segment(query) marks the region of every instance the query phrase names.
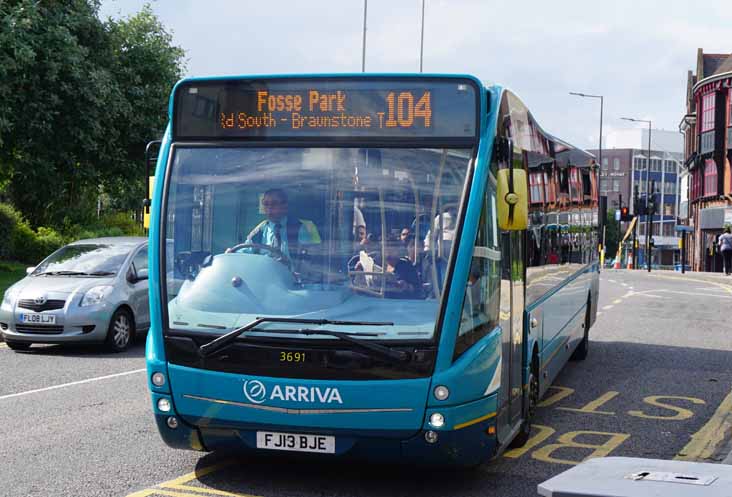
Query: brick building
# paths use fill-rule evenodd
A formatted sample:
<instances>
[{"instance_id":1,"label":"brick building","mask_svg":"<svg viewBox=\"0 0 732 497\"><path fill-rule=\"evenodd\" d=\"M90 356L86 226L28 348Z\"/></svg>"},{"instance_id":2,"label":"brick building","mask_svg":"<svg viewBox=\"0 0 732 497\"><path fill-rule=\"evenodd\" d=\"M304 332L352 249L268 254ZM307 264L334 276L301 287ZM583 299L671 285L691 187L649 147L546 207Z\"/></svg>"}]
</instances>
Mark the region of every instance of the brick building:
<instances>
[{"instance_id":1,"label":"brick building","mask_svg":"<svg viewBox=\"0 0 732 497\"><path fill-rule=\"evenodd\" d=\"M654 243L652 254L652 265L671 266L679 260L678 239L675 231L679 209L679 175L683 158L681 138L678 132L653 129L651 133L651 151L650 172L648 165L648 130L637 128L617 131L608 135L606 141L610 148L603 149L600 173L600 193L607 196L608 209L617 209L622 196L622 205L630 208L630 212L634 214L633 193L637 189L639 197L644 198L646 193L647 178L656 183L654 195L658 209L657 214L652 217L652 229L651 233ZM646 231L646 216L641 216L639 220L637 233L641 249ZM638 250L638 268L645 263L645 251ZM600 154L595 150L590 150L596 157ZM622 225L623 232L628 226Z\"/></svg>"},{"instance_id":2,"label":"brick building","mask_svg":"<svg viewBox=\"0 0 732 497\"><path fill-rule=\"evenodd\" d=\"M730 162L732 155L732 54L706 54L700 48L697 53L696 72L688 71L687 79L686 113L682 119L679 128L684 135L685 145L685 156L684 167L688 172L688 225L694 228L689 245L691 266L694 270L718 272L722 270L721 258L716 245L717 238L726 225L732 225L732 176L730 172Z\"/></svg>"}]
</instances>

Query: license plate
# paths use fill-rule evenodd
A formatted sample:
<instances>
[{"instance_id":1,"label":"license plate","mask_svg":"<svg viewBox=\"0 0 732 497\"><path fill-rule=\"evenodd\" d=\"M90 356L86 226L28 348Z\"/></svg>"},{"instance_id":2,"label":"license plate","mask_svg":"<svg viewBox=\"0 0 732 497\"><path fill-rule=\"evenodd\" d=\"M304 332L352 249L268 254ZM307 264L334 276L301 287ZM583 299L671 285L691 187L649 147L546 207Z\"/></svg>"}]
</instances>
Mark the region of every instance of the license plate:
<instances>
[{"instance_id":1,"label":"license plate","mask_svg":"<svg viewBox=\"0 0 732 497\"><path fill-rule=\"evenodd\" d=\"M35 313L24 313L20 315L20 319L21 323L29 323L45 325L52 325L56 323L56 316L47 314Z\"/></svg>"},{"instance_id":2,"label":"license plate","mask_svg":"<svg viewBox=\"0 0 732 497\"><path fill-rule=\"evenodd\" d=\"M324 453L335 454L335 437L329 436L275 432L265 432L257 431L257 448L275 450L306 452Z\"/></svg>"}]
</instances>

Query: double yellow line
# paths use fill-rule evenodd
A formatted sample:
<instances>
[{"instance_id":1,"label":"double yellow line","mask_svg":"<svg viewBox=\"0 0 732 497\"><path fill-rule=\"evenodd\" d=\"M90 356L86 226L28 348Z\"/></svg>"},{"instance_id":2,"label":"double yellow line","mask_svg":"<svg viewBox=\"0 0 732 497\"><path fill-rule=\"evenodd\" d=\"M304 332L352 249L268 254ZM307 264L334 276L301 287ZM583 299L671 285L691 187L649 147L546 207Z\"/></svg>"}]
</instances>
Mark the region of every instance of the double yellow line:
<instances>
[{"instance_id":1,"label":"double yellow line","mask_svg":"<svg viewBox=\"0 0 732 497\"><path fill-rule=\"evenodd\" d=\"M171 480L162 483L154 487L145 489L128 495L127 497L152 497L157 496L180 497L204 497L211 496L234 497L262 497L249 494L242 494L229 492L208 488L194 486L186 484L229 466L234 465L237 461L231 460L200 469Z\"/></svg>"}]
</instances>

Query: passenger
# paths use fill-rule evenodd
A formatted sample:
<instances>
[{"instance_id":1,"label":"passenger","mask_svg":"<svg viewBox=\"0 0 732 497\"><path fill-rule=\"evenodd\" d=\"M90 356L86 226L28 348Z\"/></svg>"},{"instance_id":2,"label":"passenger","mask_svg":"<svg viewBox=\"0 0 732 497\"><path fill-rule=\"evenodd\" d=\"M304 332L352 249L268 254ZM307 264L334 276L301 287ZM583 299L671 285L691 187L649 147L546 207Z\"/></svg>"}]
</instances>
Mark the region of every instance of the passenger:
<instances>
[{"instance_id":1,"label":"passenger","mask_svg":"<svg viewBox=\"0 0 732 497\"><path fill-rule=\"evenodd\" d=\"M321 239L316 226L312 221L292 217L288 217L288 197L283 189L270 189L264 193L262 203L263 209L267 219L259 223L247 236L246 243L265 245L278 249L287 261L291 261L293 256L307 253L307 246L321 244ZM260 249L254 248L251 252L260 253Z\"/></svg>"},{"instance_id":2,"label":"passenger","mask_svg":"<svg viewBox=\"0 0 732 497\"><path fill-rule=\"evenodd\" d=\"M386 296L392 298L398 298L413 299L421 297L421 285L416 267L413 264L411 260L406 257L401 257L397 251L391 251L386 258L386 273L391 274L391 279L387 281L387 285Z\"/></svg>"}]
</instances>

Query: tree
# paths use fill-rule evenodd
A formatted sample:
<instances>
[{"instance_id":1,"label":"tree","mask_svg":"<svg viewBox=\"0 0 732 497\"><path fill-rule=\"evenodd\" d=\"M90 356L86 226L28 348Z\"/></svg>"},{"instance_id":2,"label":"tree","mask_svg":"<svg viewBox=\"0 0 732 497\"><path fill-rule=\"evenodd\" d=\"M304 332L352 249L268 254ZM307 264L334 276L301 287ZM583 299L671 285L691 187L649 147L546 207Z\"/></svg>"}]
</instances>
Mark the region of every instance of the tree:
<instances>
[{"instance_id":1,"label":"tree","mask_svg":"<svg viewBox=\"0 0 732 497\"><path fill-rule=\"evenodd\" d=\"M137 15L118 22L111 19L103 22L97 17L99 0L11 0L0 3L0 118L0 180L13 203L34 225L47 224L58 226L88 220L93 214L100 186L122 196L121 207L131 207L131 195L137 195L138 205L144 185L142 158L145 141L161 136L166 118L167 94L181 74L182 49L171 46L171 39L147 6Z\"/></svg>"},{"instance_id":2,"label":"tree","mask_svg":"<svg viewBox=\"0 0 732 497\"><path fill-rule=\"evenodd\" d=\"M618 223L615 219L615 215L616 209L608 209L605 226L605 233L606 259L611 260L614 258L617 252L620 236Z\"/></svg>"}]
</instances>

